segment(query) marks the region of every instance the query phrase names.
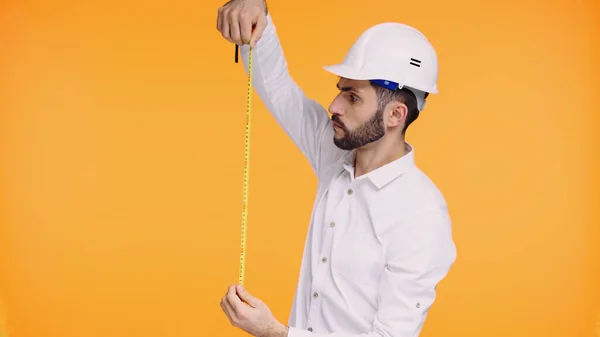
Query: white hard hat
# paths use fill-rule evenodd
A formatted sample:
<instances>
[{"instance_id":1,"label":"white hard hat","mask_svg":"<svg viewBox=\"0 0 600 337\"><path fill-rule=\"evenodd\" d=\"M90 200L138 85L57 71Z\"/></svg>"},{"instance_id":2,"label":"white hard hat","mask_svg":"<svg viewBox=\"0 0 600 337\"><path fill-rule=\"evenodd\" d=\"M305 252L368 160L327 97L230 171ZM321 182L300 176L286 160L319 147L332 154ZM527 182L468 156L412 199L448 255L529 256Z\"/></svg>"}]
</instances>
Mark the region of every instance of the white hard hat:
<instances>
[{"instance_id":1,"label":"white hard hat","mask_svg":"<svg viewBox=\"0 0 600 337\"><path fill-rule=\"evenodd\" d=\"M422 110L425 105L426 93L438 94L437 84L438 70L437 55L432 45L424 35L414 28L404 24L387 22L375 25L366 30L351 47L341 64L325 66L326 70L341 77L357 80L368 80L393 90L405 87L415 93L418 103L418 109Z\"/></svg>"}]
</instances>

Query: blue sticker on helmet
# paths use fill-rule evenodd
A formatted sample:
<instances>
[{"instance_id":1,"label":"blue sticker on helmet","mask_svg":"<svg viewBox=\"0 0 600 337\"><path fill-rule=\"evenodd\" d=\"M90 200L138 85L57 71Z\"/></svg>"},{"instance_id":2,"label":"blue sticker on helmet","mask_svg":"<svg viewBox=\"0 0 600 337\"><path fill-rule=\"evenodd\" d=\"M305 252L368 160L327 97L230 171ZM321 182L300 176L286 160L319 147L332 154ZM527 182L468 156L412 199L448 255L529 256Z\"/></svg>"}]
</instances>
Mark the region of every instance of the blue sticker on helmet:
<instances>
[{"instance_id":1,"label":"blue sticker on helmet","mask_svg":"<svg viewBox=\"0 0 600 337\"><path fill-rule=\"evenodd\" d=\"M374 80L371 80L371 83L372 82L383 87L388 89L394 91L398 89L399 85L398 83L386 80L383 80L378 79Z\"/></svg>"}]
</instances>

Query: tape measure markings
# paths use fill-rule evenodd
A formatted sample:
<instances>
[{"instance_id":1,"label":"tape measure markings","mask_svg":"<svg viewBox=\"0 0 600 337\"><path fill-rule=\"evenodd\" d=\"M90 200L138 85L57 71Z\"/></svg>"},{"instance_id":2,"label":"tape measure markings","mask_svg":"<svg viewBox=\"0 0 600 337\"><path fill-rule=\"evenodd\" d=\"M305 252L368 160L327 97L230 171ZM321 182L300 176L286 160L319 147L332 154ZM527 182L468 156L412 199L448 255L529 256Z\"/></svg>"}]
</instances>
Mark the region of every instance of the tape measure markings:
<instances>
[{"instance_id":1,"label":"tape measure markings","mask_svg":"<svg viewBox=\"0 0 600 337\"><path fill-rule=\"evenodd\" d=\"M247 229L248 207L248 193L250 154L251 117L252 101L252 49L251 47L249 53L248 76L247 103L246 110L245 146L244 167L243 194L242 213L241 236L240 268L239 271L239 284L244 286L245 272L245 265L246 243Z\"/></svg>"}]
</instances>

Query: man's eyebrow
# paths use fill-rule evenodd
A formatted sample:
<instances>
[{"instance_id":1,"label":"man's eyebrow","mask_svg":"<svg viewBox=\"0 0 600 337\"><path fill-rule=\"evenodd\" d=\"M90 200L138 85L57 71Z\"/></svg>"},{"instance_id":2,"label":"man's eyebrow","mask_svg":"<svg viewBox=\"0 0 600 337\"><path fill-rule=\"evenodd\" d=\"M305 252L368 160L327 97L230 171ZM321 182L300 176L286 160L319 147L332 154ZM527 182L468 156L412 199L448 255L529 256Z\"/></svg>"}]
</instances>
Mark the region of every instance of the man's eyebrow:
<instances>
[{"instance_id":1,"label":"man's eyebrow","mask_svg":"<svg viewBox=\"0 0 600 337\"><path fill-rule=\"evenodd\" d=\"M338 83L337 82L336 87L340 90L345 92L349 92L360 93L360 91L355 88L351 86L348 86L340 87L340 84Z\"/></svg>"}]
</instances>

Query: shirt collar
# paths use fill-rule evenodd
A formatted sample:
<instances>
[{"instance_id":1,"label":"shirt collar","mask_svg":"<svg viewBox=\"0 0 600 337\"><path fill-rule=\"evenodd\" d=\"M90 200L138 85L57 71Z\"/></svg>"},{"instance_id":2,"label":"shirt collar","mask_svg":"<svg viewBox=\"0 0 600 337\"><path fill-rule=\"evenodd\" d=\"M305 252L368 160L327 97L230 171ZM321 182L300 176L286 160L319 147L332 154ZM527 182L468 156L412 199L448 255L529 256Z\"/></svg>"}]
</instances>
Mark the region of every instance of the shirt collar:
<instances>
[{"instance_id":1,"label":"shirt collar","mask_svg":"<svg viewBox=\"0 0 600 337\"><path fill-rule=\"evenodd\" d=\"M379 189L380 189L390 182L404 173L409 169L414 166L414 149L410 144L406 143L406 147L407 153L403 156L358 178L361 179L368 179ZM351 151L344 157L343 164L344 169L350 173L353 180L354 178L354 162L356 154L355 150Z\"/></svg>"}]
</instances>

